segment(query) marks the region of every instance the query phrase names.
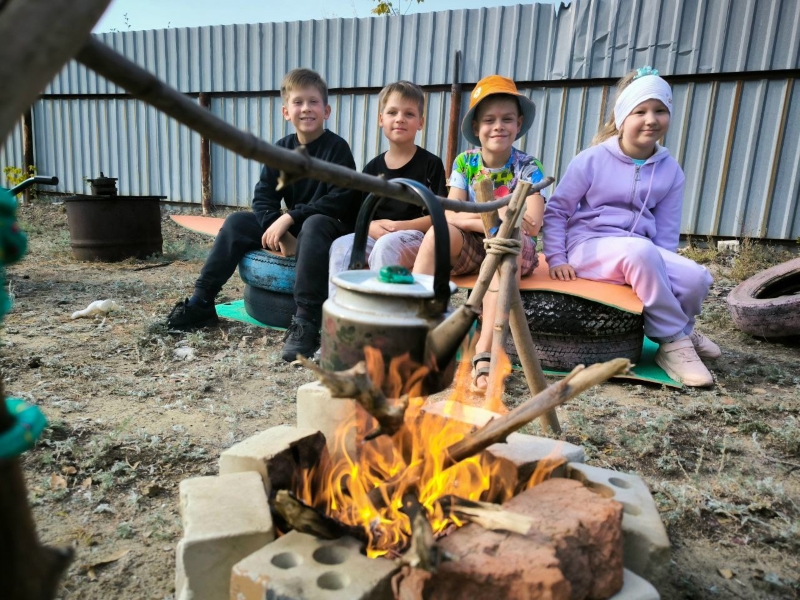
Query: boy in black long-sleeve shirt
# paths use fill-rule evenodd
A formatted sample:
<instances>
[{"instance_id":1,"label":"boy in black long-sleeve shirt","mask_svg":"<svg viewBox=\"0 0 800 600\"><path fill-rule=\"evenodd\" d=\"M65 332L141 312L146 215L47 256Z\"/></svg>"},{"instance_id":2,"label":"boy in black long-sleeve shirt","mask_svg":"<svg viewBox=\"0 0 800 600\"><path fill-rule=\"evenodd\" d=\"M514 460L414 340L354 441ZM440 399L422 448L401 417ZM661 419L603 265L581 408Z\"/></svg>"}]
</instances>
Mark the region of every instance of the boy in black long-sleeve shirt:
<instances>
[{"instance_id":1,"label":"boy in black long-sleeve shirt","mask_svg":"<svg viewBox=\"0 0 800 600\"><path fill-rule=\"evenodd\" d=\"M233 213L225 221L196 282L192 297L176 304L166 321L169 328L186 330L217 323L214 299L246 253L261 248L279 251L279 241L288 233L297 237L297 262L294 295L298 309L286 336L282 356L287 361L294 360L297 354L312 356L318 347L322 305L327 296L328 266L328 252L335 239L353 230L362 195L344 188L310 179L301 179L277 191L279 171L265 165L255 189L252 210ZM355 165L349 145L340 137L324 128L324 123L330 114L325 81L315 72L307 69L295 69L286 75L281 86L284 118L292 123L297 132L279 140L276 145L290 150L304 144L309 156L355 169ZM281 215L281 198L289 211Z\"/></svg>"}]
</instances>

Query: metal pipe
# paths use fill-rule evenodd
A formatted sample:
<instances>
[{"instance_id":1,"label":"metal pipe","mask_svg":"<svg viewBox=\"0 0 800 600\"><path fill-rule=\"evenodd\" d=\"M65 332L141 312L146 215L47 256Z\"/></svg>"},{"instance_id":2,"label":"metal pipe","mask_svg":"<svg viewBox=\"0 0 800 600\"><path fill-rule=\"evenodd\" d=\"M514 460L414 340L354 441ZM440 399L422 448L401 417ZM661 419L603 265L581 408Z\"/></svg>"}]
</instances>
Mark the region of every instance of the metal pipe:
<instances>
[{"instance_id":1,"label":"metal pipe","mask_svg":"<svg viewBox=\"0 0 800 600\"><path fill-rule=\"evenodd\" d=\"M453 82L451 88L451 98L446 161L445 168L448 179L451 171L452 165L456 157L458 137L459 135L459 122L461 103L460 66L461 50L455 51L454 63Z\"/></svg>"},{"instance_id":2,"label":"metal pipe","mask_svg":"<svg viewBox=\"0 0 800 600\"><path fill-rule=\"evenodd\" d=\"M211 212L213 205L211 197L211 168L210 145L210 140L207 136L202 136L200 142L201 146L200 151L201 177L201 193L202 213L205 215ZM205 92L199 94L199 105L205 109L210 111L211 105L210 94Z\"/></svg>"},{"instance_id":3,"label":"metal pipe","mask_svg":"<svg viewBox=\"0 0 800 600\"><path fill-rule=\"evenodd\" d=\"M32 167L34 167L34 154L33 139L32 116L32 111L30 107L23 113L22 124L22 135L23 157L23 177L32 173ZM23 198L23 203L26 204L30 202L30 191L26 188Z\"/></svg>"}]
</instances>

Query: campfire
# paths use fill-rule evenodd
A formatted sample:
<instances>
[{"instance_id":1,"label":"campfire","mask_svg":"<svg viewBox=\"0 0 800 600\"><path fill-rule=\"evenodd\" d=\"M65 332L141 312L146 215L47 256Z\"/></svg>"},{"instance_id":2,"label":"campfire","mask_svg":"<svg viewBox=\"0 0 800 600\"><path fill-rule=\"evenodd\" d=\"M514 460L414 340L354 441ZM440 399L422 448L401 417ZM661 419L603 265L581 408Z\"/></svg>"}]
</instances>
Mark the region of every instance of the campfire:
<instances>
[{"instance_id":1,"label":"campfire","mask_svg":"<svg viewBox=\"0 0 800 600\"><path fill-rule=\"evenodd\" d=\"M333 539L347 534L364 542L369 557L387 556L397 558L412 549L405 562L430 564L434 570L438 559L434 538L468 521L505 518L504 527L515 520L513 513L500 515L497 506L544 479L560 463L546 460L526 481L519 481L517 470L480 452L555 406L628 366L624 359L576 372L515 409L490 422L478 431L456 419L446 419L421 411L426 401L419 393L428 367L416 365L406 356L394 358L386 369L380 350L365 348L366 361L344 372L327 372L307 360L303 363L315 372L334 397L354 398L363 409L338 426L333 455L325 455L319 464L303 471L292 493L282 491L275 495L274 507L292 529ZM453 398L463 397L468 386L468 364L465 360L457 376ZM355 428L364 442L354 457L344 438ZM487 405L496 410L503 405L499 393L487 393ZM412 539L426 540L421 546Z\"/></svg>"}]
</instances>

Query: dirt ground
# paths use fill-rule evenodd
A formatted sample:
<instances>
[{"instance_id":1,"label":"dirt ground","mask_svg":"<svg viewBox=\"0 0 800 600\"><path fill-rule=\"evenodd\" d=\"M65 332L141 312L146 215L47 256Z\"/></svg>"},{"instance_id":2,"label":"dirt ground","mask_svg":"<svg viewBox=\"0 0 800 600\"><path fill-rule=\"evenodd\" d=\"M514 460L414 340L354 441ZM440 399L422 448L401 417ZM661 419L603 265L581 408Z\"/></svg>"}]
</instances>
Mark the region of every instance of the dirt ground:
<instances>
[{"instance_id":1,"label":"dirt ground","mask_svg":"<svg viewBox=\"0 0 800 600\"><path fill-rule=\"evenodd\" d=\"M216 474L218 453L238 441L270 426L295 423L295 388L313 379L309 372L284 363L279 356L283 333L229 321L202 332L171 336L161 324L175 301L189 293L211 241L163 220L164 257L111 264L78 262L72 258L64 206L41 202L20 209L20 220L30 239L30 255L7 272L7 284L16 301L0 335L2 369L8 394L41 406L51 423L39 445L23 457L31 506L44 543L75 548L76 556L60 587L59 598L172 598L175 546L182 533L177 507L178 483L186 477ZM759 341L737 331L728 317L724 298L733 285L737 262L711 253L717 278L698 327L721 345L724 355L712 368L717 384L710 390L678 390L628 383L608 383L587 392L558 411L565 440L585 447L588 464L637 473L649 483L674 547L670 577L661 590L663 598L798 598L800 587L800 344ZM71 314L95 300L113 298L121 307L106 318L70 319ZM525 380L516 372L509 382L505 400L510 407L525 399ZM236 275L224 289L222 300L241 299L244 286Z\"/></svg>"}]
</instances>

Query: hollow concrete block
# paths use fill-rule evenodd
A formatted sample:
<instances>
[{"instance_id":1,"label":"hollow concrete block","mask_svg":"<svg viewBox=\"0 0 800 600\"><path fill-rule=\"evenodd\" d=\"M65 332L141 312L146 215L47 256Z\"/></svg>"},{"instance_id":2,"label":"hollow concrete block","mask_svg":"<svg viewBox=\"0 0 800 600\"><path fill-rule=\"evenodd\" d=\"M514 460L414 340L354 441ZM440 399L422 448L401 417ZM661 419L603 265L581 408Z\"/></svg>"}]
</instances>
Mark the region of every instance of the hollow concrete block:
<instances>
[{"instance_id":1,"label":"hollow concrete block","mask_svg":"<svg viewBox=\"0 0 800 600\"><path fill-rule=\"evenodd\" d=\"M624 565L636 574L657 585L666 578L670 560L670 545L668 536L655 503L645 482L638 476L578 463L568 463L567 468L567 476L582 482L588 487L606 497L610 497L622 503L624 509L622 525L623 531Z\"/></svg>"},{"instance_id":2,"label":"hollow concrete block","mask_svg":"<svg viewBox=\"0 0 800 600\"><path fill-rule=\"evenodd\" d=\"M184 534L177 547L176 568L176 599L181 600L217 600L228 595L232 565L274 540L274 531L262 480L257 472L245 472L214 477L203 477L184 480L179 484L180 510Z\"/></svg>"},{"instance_id":3,"label":"hollow concrete block","mask_svg":"<svg viewBox=\"0 0 800 600\"><path fill-rule=\"evenodd\" d=\"M221 475L242 472L254 471L261 474L268 498L273 489L290 489L295 475L302 469L307 469L318 464L325 446L325 439L322 433L317 430L309 428L298 428L285 425L281 425L266 430L248 438L222 452L219 462L219 471Z\"/></svg>"},{"instance_id":4,"label":"hollow concrete block","mask_svg":"<svg viewBox=\"0 0 800 600\"><path fill-rule=\"evenodd\" d=\"M356 458L356 429L354 417L356 410L356 403L353 399L336 398L332 397L329 390L318 381L300 386L297 392L297 427L320 431L324 435L330 456L334 458L341 456L342 445L351 457ZM353 423L337 442L337 431L348 422Z\"/></svg>"},{"instance_id":5,"label":"hollow concrete block","mask_svg":"<svg viewBox=\"0 0 800 600\"><path fill-rule=\"evenodd\" d=\"M517 433L511 433L505 443L497 443L488 447L485 452L494 458L512 463L517 471L518 481L522 484L526 483L533 474L541 461L546 458L560 460L564 463L553 471L552 476L563 478L566 474L566 462L584 463L585 459L585 453L581 447L559 440Z\"/></svg>"},{"instance_id":6,"label":"hollow concrete block","mask_svg":"<svg viewBox=\"0 0 800 600\"><path fill-rule=\"evenodd\" d=\"M656 588L646 580L626 568L623 573L623 586L621 590L608 600L660 600L660 595Z\"/></svg>"},{"instance_id":7,"label":"hollow concrete block","mask_svg":"<svg viewBox=\"0 0 800 600\"><path fill-rule=\"evenodd\" d=\"M384 559L370 559L360 553L361 543L352 538L346 537L335 540L323 540L307 534L292 531L233 565L231 575L230 600L261 600L265 598L279 598L283 600L379 600L392 597L390 586L392 576L398 569L392 561Z\"/></svg>"}]
</instances>

